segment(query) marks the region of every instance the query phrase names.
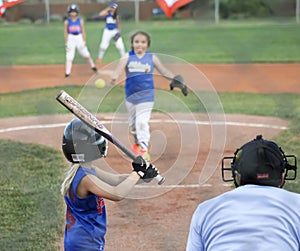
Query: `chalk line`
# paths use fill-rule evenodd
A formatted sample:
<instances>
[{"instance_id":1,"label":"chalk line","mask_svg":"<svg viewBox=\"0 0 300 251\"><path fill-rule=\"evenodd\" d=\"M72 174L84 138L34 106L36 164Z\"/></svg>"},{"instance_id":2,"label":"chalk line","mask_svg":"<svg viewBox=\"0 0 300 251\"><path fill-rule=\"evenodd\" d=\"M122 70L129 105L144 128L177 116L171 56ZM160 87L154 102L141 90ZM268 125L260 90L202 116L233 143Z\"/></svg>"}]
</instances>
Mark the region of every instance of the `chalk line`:
<instances>
[{"instance_id":1,"label":"chalk line","mask_svg":"<svg viewBox=\"0 0 300 251\"><path fill-rule=\"evenodd\" d=\"M234 122L217 122L205 121L183 120L176 120L154 119L149 121L154 124L160 123L179 124L185 124L206 125L222 125L231 126L246 127L267 128L282 130L286 130L288 128L285 126L283 126L258 123L254 123ZM66 123L56 123L52 124L43 124L22 126L16 127L12 127L1 129L0 128L0 133L10 132L17 131L25 130L40 129L55 128L60 127L64 127L68 124ZM113 123L118 124L128 124L127 120L115 120L111 121L103 121L102 124L109 124Z\"/></svg>"}]
</instances>

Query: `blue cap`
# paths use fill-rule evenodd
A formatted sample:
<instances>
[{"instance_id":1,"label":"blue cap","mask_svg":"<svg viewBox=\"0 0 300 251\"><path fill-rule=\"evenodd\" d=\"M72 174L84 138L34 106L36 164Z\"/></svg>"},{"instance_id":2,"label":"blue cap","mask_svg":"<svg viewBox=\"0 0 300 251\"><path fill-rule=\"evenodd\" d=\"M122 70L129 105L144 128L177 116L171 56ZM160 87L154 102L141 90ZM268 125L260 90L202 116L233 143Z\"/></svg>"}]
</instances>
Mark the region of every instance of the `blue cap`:
<instances>
[{"instance_id":1,"label":"blue cap","mask_svg":"<svg viewBox=\"0 0 300 251\"><path fill-rule=\"evenodd\" d=\"M118 6L119 5L115 2L110 2L108 6L116 9Z\"/></svg>"}]
</instances>

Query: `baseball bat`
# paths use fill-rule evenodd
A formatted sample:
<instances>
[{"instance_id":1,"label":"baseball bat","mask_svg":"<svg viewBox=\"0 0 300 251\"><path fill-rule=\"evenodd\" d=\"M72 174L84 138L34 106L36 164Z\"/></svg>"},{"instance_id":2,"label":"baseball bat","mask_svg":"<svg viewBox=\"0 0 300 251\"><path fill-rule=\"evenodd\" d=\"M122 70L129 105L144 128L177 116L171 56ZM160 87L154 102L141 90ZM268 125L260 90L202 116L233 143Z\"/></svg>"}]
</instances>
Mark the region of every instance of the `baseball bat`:
<instances>
[{"instance_id":1,"label":"baseball bat","mask_svg":"<svg viewBox=\"0 0 300 251\"><path fill-rule=\"evenodd\" d=\"M130 150L119 141L98 119L85 108L78 102L66 92L62 90L56 95L56 100L59 102L71 112L89 126L116 146L121 150L129 157L134 161L138 163L140 162L138 156L137 156L131 152L133 151ZM157 175L155 178L158 182L159 185L163 184L165 180L165 177L160 176L162 175Z\"/></svg>"}]
</instances>

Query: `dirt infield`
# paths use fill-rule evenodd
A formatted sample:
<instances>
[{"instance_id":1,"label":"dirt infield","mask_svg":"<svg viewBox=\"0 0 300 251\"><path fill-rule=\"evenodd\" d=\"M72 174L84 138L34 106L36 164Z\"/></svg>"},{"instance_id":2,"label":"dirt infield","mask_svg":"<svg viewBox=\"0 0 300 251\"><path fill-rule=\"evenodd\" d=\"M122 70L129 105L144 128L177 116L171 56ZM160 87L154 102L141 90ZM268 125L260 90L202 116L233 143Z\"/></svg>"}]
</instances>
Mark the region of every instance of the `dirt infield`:
<instances>
[{"instance_id":1,"label":"dirt infield","mask_svg":"<svg viewBox=\"0 0 300 251\"><path fill-rule=\"evenodd\" d=\"M220 176L220 156L231 156L235 149L258 134L263 134L266 139L272 137L288 127L288 122L275 118L238 115L226 115L224 126L226 136L213 134L213 126L208 117L202 114L194 114L194 122L199 121L193 127L185 121L191 119L184 114L171 114L176 120L170 121L170 117L162 114L154 113L151 119L151 139L156 147L151 149L153 162L167 178L165 186L159 187L155 183L140 185L130 194L130 198L117 203L106 201L108 217L108 226L106 250L184 250L188 233L189 223L193 212L199 203L232 188L223 183ZM267 64L265 65L196 65L210 80L217 92L245 92L268 93L284 92L291 93L300 93L298 80L300 76L299 69L300 64ZM2 93L40 87L57 86L72 84L80 84L86 81L93 74L86 65L75 65L73 69L74 73L70 79L64 79L64 66L40 66L0 67L1 80L0 84ZM73 117L70 115L57 115L53 116L29 117L0 119L0 137L10 139L47 145L59 149L64 126ZM130 161L114 147L109 146L109 158L96 162L105 168L113 167L113 171L120 172L130 171ZM126 127L126 117L109 114L101 118L112 131L116 133L122 142L130 143L127 135L117 133ZM189 139L200 143L182 144L184 140L177 137L183 130L195 130L196 139ZM225 137L224 149L213 143L213 137ZM218 165L211 165L207 158L208 154ZM198 149L196 158L194 155L196 146ZM62 249L61 242L58 249Z\"/></svg>"},{"instance_id":2,"label":"dirt infield","mask_svg":"<svg viewBox=\"0 0 300 251\"><path fill-rule=\"evenodd\" d=\"M206 75L218 92L240 92L269 93L283 92L290 93L300 93L299 83L300 75L300 64L293 64L199 64L194 66ZM15 91L19 91L36 88L78 84L81 85L87 81L91 76L92 72L87 65L73 65L71 78L64 79L64 65L47 65L45 66L0 66L0 74L1 78L0 85L0 93ZM167 86L156 86L160 88L164 88ZM201 84L199 88L201 91Z\"/></svg>"}]
</instances>

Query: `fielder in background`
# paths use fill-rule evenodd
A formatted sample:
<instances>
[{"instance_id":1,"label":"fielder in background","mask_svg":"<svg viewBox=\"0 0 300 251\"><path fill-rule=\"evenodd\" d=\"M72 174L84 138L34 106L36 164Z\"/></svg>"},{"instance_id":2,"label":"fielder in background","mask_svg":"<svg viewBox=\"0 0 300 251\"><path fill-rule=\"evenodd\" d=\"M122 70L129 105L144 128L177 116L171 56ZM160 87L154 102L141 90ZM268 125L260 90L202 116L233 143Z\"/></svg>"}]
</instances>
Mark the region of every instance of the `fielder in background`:
<instances>
[{"instance_id":1,"label":"fielder in background","mask_svg":"<svg viewBox=\"0 0 300 251\"><path fill-rule=\"evenodd\" d=\"M104 250L106 229L106 211L104 198L114 201L123 200L126 196L141 179L146 182L148 182L158 175L157 169L150 164L142 160L141 164L132 163L133 171L129 174L116 174L107 172L98 167L93 166L93 161L106 156L107 152L107 140L89 127L80 120L76 118L71 121L66 127L63 135L62 150L67 160L72 162L61 187L61 192L64 197L66 205L66 221L64 239L64 250L69 251L84 251L82 250L97 251Z\"/></svg>"},{"instance_id":2,"label":"fielder in background","mask_svg":"<svg viewBox=\"0 0 300 251\"><path fill-rule=\"evenodd\" d=\"M293 251L300 250L300 195L292 192L287 191L282 188L286 180L294 180L296 177L297 166L296 157L293 155L285 155L281 148L274 142L263 139L260 134L255 139L247 143L235 151L234 157L224 157L222 163L222 173L224 181L234 181L236 189L232 190L200 204L194 213L191 221L190 230L187 243L186 251L201 251L206 250L221 251L228 250L257 251L276 250ZM232 178L224 178L227 171L230 171ZM229 166L224 165L228 159L231 161Z\"/></svg>"},{"instance_id":3,"label":"fielder in background","mask_svg":"<svg viewBox=\"0 0 300 251\"><path fill-rule=\"evenodd\" d=\"M97 74L97 69L94 62L90 55L90 54L86 45L86 36L84 22L81 18L78 17L79 11L79 7L75 4L70 4L67 11L69 16L64 22L64 39L66 47L66 62L65 77L69 77L71 72L72 67L72 63L74 59L76 48L81 56L85 58L91 67L91 69Z\"/></svg>"},{"instance_id":4,"label":"fielder in background","mask_svg":"<svg viewBox=\"0 0 300 251\"><path fill-rule=\"evenodd\" d=\"M129 128L131 133L134 137L134 144L132 147L132 151L137 155L142 155L146 160L150 161L150 156L148 149L150 138L150 133L149 122L154 103L154 94L155 96L153 74L154 68L156 68L161 75L168 79L173 79L170 88L173 89L173 83L177 82L178 76L183 81L182 77L178 75L176 76L164 67L157 56L148 51L151 39L149 34L143 31L136 31L131 37L131 51L127 53L120 61L116 69L112 75L111 84L117 84L117 80L124 70L126 74L125 90L126 98L126 104L129 115ZM182 83L186 92L186 86Z\"/></svg>"},{"instance_id":5,"label":"fielder in background","mask_svg":"<svg viewBox=\"0 0 300 251\"><path fill-rule=\"evenodd\" d=\"M99 51L98 56L96 60L97 63L100 63L106 51L109 46L111 40L113 39L115 43L116 48L118 49L121 57L123 57L125 53L125 48L122 37L121 36L121 25L120 18L117 12L118 6L119 5L115 2L110 2L108 6L103 10L99 12L99 16L104 17L105 17L105 27L102 35L102 39L99 47Z\"/></svg>"}]
</instances>

